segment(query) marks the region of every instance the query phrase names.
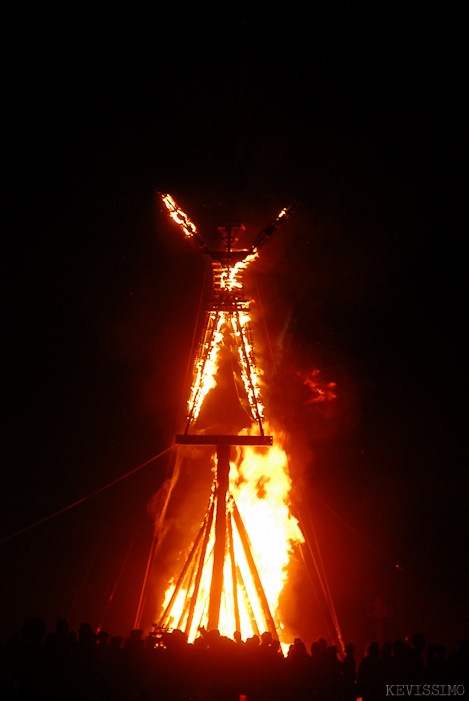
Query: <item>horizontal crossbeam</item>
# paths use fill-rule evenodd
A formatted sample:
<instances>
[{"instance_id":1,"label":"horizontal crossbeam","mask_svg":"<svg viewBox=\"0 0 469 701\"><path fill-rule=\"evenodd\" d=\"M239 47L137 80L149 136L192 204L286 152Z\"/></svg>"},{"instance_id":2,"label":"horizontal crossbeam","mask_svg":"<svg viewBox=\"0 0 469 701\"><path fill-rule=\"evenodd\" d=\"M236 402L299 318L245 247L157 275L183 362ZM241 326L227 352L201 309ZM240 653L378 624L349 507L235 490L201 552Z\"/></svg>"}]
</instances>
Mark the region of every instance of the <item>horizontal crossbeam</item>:
<instances>
[{"instance_id":1,"label":"horizontal crossbeam","mask_svg":"<svg viewBox=\"0 0 469 701\"><path fill-rule=\"evenodd\" d=\"M196 445L233 446L237 445L242 446L273 446L273 436L225 435L205 435L201 434L193 435L185 434L183 435L176 435L175 443L185 445Z\"/></svg>"}]
</instances>

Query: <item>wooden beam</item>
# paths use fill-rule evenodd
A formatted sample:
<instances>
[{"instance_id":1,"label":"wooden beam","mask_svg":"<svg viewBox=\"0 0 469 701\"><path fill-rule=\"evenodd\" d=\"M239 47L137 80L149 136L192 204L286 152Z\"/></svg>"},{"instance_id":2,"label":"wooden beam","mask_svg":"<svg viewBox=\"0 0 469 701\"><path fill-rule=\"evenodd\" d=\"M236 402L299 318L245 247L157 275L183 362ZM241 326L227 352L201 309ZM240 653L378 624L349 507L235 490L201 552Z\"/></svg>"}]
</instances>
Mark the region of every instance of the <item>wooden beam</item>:
<instances>
[{"instance_id":1,"label":"wooden beam","mask_svg":"<svg viewBox=\"0 0 469 701\"><path fill-rule=\"evenodd\" d=\"M201 539L204 532L207 519L207 514L197 536L189 556L186 561L176 584L175 589L167 606L158 624L158 627L165 627L166 621L170 614L172 608L174 604L187 573L195 556Z\"/></svg>"},{"instance_id":2,"label":"wooden beam","mask_svg":"<svg viewBox=\"0 0 469 701\"><path fill-rule=\"evenodd\" d=\"M216 505L215 534L215 540L209 611L208 622L208 630L218 629L221 598L223 587L225 553L226 551L226 499L229 481L230 457L230 446L225 444L218 446L217 453L217 482Z\"/></svg>"},{"instance_id":3,"label":"wooden beam","mask_svg":"<svg viewBox=\"0 0 469 701\"><path fill-rule=\"evenodd\" d=\"M204 539L202 544L194 588L191 598L191 600L185 632L189 638L189 636L196 604L199 592L200 584L201 579L205 563L205 557L211 531L213 519L215 503L215 500L212 501L208 518L204 523L206 523Z\"/></svg>"},{"instance_id":4,"label":"wooden beam","mask_svg":"<svg viewBox=\"0 0 469 701\"><path fill-rule=\"evenodd\" d=\"M175 443L183 445L202 445L225 446L273 446L273 436L230 435L186 434L181 435L176 435Z\"/></svg>"},{"instance_id":5,"label":"wooden beam","mask_svg":"<svg viewBox=\"0 0 469 701\"><path fill-rule=\"evenodd\" d=\"M250 541L240 514L238 509L234 500L232 501L233 511L233 516L249 567L252 579L255 586L264 617L267 630L278 640L276 628L257 568L252 554Z\"/></svg>"},{"instance_id":6,"label":"wooden beam","mask_svg":"<svg viewBox=\"0 0 469 701\"><path fill-rule=\"evenodd\" d=\"M237 631L241 632L239 609L237 588L236 567L234 551L233 533L231 513L228 513L228 531L229 545L230 559L232 578L233 600L235 620L235 627Z\"/></svg>"}]
</instances>

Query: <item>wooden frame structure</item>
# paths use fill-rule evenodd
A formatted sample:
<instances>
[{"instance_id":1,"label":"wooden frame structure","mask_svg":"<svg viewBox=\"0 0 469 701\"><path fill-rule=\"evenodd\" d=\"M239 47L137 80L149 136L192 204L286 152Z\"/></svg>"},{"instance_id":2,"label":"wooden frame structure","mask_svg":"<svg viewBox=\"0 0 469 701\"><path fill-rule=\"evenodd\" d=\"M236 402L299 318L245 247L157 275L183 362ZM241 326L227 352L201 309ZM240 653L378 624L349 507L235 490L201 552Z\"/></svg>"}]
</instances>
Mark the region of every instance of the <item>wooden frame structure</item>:
<instances>
[{"instance_id":1,"label":"wooden frame structure","mask_svg":"<svg viewBox=\"0 0 469 701\"><path fill-rule=\"evenodd\" d=\"M259 634L261 621L256 620L251 601L236 559L233 534L239 539L252 583L262 615L262 626L278 639L278 630L257 569L248 535L235 501L229 490L229 479L231 448L237 446L270 447L273 443L272 437L264 434L262 405L259 394L259 385L250 329L249 302L244 298L242 277L247 265L257 258L259 249L289 215L295 203L280 213L276 220L257 236L250 249L233 250L239 231L244 228L241 224L218 228L226 247L224 251L210 251L195 226L170 196L160 193L171 216L211 259L213 271L213 293L206 315L202 338L194 364L194 380L189 401L185 432L176 436L176 445L212 446L216 454L216 470L209 502L204 519L179 576L170 599L157 625L158 628L167 628L170 624L184 631L189 636L194 624L203 572L212 558L209 597L203 608L208 630L218 628L223 593L226 561L230 563L233 612L236 629L241 630L238 594L242 593L254 632ZM205 396L214 364L213 360L222 341L221 328L228 330L238 354L238 360L251 420L257 423L260 435L209 435L190 432L196 421ZM174 615L175 604L182 591L185 591L185 601L176 621ZM212 552L208 552L210 540L214 542Z\"/></svg>"}]
</instances>

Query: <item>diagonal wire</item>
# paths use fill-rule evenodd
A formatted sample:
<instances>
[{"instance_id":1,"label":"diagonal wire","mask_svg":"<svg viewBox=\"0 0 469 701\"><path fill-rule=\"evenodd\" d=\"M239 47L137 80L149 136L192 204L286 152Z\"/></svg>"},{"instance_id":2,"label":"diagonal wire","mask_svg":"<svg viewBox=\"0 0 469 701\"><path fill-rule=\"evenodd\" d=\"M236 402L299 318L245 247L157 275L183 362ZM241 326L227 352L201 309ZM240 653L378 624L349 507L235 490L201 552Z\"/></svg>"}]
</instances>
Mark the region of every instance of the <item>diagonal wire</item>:
<instances>
[{"instance_id":1,"label":"diagonal wire","mask_svg":"<svg viewBox=\"0 0 469 701\"><path fill-rule=\"evenodd\" d=\"M163 530L164 522L168 505L175 485L179 476L179 470L177 462L179 455L177 451L174 461L169 460L166 471L165 482L170 479L170 484L162 510L159 519L155 521L155 525L144 577L140 594L135 621L135 628L139 627L145 603L147 591L147 583L155 558L160 541L160 536ZM184 399L184 393L193 357L196 335L199 323L204 294L208 267L205 268L203 281L192 339L190 355L188 361L176 419L176 430L179 423L179 417L181 416Z\"/></svg>"},{"instance_id":2,"label":"diagonal wire","mask_svg":"<svg viewBox=\"0 0 469 701\"><path fill-rule=\"evenodd\" d=\"M256 289L256 295L261 314L262 320L271 358L271 360L275 373L277 388L279 392L282 404L282 409L285 416L286 413L286 404L281 385L277 367L274 356L270 335L267 326L264 309L260 295L257 278L256 275L253 276Z\"/></svg>"},{"instance_id":3,"label":"diagonal wire","mask_svg":"<svg viewBox=\"0 0 469 701\"><path fill-rule=\"evenodd\" d=\"M392 565L399 570L403 572L406 571L398 564L396 564L394 560L359 532L355 529L346 521L323 500L319 496L313 492L313 496L326 508L339 520L353 533L365 543L374 550L382 557L388 561Z\"/></svg>"},{"instance_id":4,"label":"diagonal wire","mask_svg":"<svg viewBox=\"0 0 469 701\"><path fill-rule=\"evenodd\" d=\"M71 509L80 504L102 492L128 477L162 456L171 450L173 446L170 447L130 471L126 474L120 477L108 484L62 509L40 520L1 539L0 540L0 544L7 541L40 525Z\"/></svg>"}]
</instances>

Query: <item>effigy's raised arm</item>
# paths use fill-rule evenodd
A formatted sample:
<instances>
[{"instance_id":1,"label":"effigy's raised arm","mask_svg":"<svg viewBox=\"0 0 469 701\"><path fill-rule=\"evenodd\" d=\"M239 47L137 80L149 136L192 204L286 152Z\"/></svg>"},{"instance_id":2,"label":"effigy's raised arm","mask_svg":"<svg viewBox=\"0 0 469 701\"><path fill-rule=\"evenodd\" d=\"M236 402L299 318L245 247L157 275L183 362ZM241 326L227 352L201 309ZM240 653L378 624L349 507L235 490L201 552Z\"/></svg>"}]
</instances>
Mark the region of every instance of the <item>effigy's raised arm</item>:
<instances>
[{"instance_id":1,"label":"effigy's raised arm","mask_svg":"<svg viewBox=\"0 0 469 701\"><path fill-rule=\"evenodd\" d=\"M256 251L269 240L272 235L290 215L293 209L298 204L298 199L289 206L289 207L282 209L277 218L262 231L258 235L254 241L250 250L251 254Z\"/></svg>"},{"instance_id":2,"label":"effigy's raised arm","mask_svg":"<svg viewBox=\"0 0 469 701\"><path fill-rule=\"evenodd\" d=\"M180 225L187 237L195 239L204 252L208 254L210 252L202 237L198 231L196 226L177 204L171 195L159 192L171 218L179 225Z\"/></svg>"}]
</instances>

